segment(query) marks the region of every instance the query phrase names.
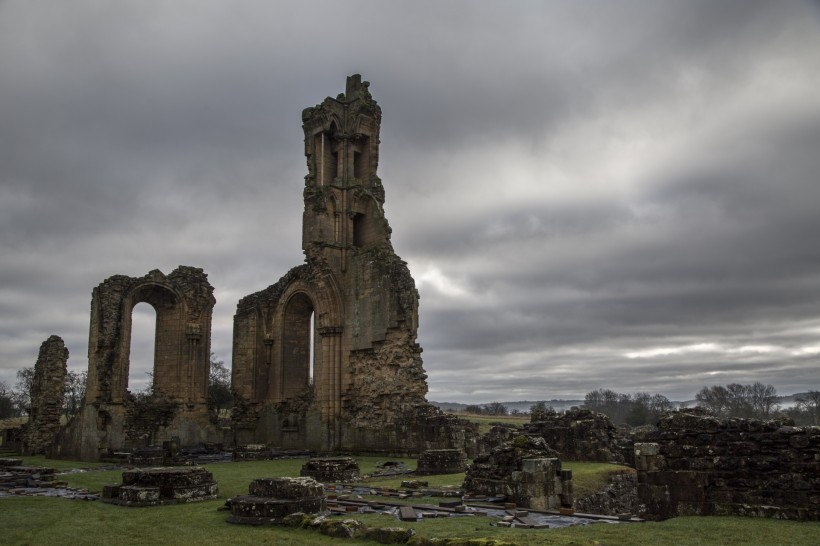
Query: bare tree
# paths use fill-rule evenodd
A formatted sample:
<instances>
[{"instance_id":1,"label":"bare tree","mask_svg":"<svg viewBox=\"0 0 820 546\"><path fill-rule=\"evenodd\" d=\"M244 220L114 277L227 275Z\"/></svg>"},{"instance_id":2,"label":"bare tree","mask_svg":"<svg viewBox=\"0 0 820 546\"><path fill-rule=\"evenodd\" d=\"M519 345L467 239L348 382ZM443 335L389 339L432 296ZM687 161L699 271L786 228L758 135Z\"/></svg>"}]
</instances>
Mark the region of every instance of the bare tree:
<instances>
[{"instance_id":1,"label":"bare tree","mask_svg":"<svg viewBox=\"0 0 820 546\"><path fill-rule=\"evenodd\" d=\"M77 372L68 369L65 380L64 399L64 412L67 418L79 413L82 406L85 395L87 380L87 371Z\"/></svg>"},{"instance_id":2,"label":"bare tree","mask_svg":"<svg viewBox=\"0 0 820 546\"><path fill-rule=\"evenodd\" d=\"M11 417L15 417L20 414L14 401L12 390L5 382L0 381L0 419L5 419Z\"/></svg>"},{"instance_id":3,"label":"bare tree","mask_svg":"<svg viewBox=\"0 0 820 546\"><path fill-rule=\"evenodd\" d=\"M811 390L806 393L800 395L797 399L797 407L803 412L807 414L809 421L812 425L820 425L820 391L815 390Z\"/></svg>"},{"instance_id":4,"label":"bare tree","mask_svg":"<svg viewBox=\"0 0 820 546\"><path fill-rule=\"evenodd\" d=\"M32 392L34 376L34 367L27 367L17 371L18 382L12 391L12 398L18 410L22 413L29 414L31 410Z\"/></svg>"},{"instance_id":5,"label":"bare tree","mask_svg":"<svg viewBox=\"0 0 820 546\"><path fill-rule=\"evenodd\" d=\"M777 409L778 396L773 386L757 382L750 385L743 385L735 383L724 386L703 387L695 396L699 406L706 409L716 417L736 417L764 419L770 417Z\"/></svg>"},{"instance_id":6,"label":"bare tree","mask_svg":"<svg viewBox=\"0 0 820 546\"><path fill-rule=\"evenodd\" d=\"M233 404L233 396L231 390L231 371L227 368L222 360L218 360L215 354L211 352L210 359L210 364L208 390L207 405L213 419L217 419L220 414L224 411L231 408Z\"/></svg>"}]
</instances>

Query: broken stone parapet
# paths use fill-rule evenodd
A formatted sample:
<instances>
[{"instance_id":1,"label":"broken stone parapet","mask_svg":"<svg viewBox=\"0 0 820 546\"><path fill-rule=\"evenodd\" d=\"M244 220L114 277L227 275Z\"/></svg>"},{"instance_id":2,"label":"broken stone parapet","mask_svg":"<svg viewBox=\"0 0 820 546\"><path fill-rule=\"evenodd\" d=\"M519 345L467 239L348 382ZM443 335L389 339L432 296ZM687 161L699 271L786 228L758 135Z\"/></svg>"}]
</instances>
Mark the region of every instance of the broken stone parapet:
<instances>
[{"instance_id":1,"label":"broken stone parapet","mask_svg":"<svg viewBox=\"0 0 820 546\"><path fill-rule=\"evenodd\" d=\"M647 515L659 519L688 515L740 515L786 519L820 521L820 427L795 427L787 420L762 421L734 418L721 420L707 415L678 412L662 418L651 441L635 443L634 450L638 481L638 498L646 505Z\"/></svg>"},{"instance_id":2,"label":"broken stone parapet","mask_svg":"<svg viewBox=\"0 0 820 546\"><path fill-rule=\"evenodd\" d=\"M218 487L211 473L201 467L166 467L130 470L123 472L123 484L104 487L102 498L104 502L126 506L148 506L215 500L218 494Z\"/></svg>"},{"instance_id":3,"label":"broken stone parapet","mask_svg":"<svg viewBox=\"0 0 820 546\"><path fill-rule=\"evenodd\" d=\"M280 478L262 478L254 480L249 484L249 494L233 498L229 502L231 513L227 521L231 523L236 523L257 525L264 524L282 524L286 516L298 513L307 514L321 514L327 512L327 505L323 486L312 478L306 477L293 478L289 477Z\"/></svg>"},{"instance_id":4,"label":"broken stone parapet","mask_svg":"<svg viewBox=\"0 0 820 546\"><path fill-rule=\"evenodd\" d=\"M304 477L310 477L320 482L337 482L348 483L355 482L360 480L360 469L357 461L348 457L337 457L335 458L315 458L308 461L301 468L300 475Z\"/></svg>"},{"instance_id":5,"label":"broken stone parapet","mask_svg":"<svg viewBox=\"0 0 820 546\"><path fill-rule=\"evenodd\" d=\"M421 475L452 474L465 472L467 467L467 457L465 453L458 449L435 449L431 450L427 450L421 453L418 460L416 474Z\"/></svg>"}]
</instances>

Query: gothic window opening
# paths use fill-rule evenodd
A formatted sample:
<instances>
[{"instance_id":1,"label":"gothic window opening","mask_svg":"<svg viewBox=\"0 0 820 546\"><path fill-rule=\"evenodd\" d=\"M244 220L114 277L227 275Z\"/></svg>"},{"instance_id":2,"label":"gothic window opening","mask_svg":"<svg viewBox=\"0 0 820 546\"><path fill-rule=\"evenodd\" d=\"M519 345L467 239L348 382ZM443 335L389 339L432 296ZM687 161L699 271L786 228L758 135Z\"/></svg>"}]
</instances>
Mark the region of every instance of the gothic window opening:
<instances>
[{"instance_id":1,"label":"gothic window opening","mask_svg":"<svg viewBox=\"0 0 820 546\"><path fill-rule=\"evenodd\" d=\"M131 329L129 359L128 376L126 380L126 389L134 393L146 391L151 385L155 370L155 357L157 313L153 306L144 302L135 305L131 313Z\"/></svg>"},{"instance_id":2,"label":"gothic window opening","mask_svg":"<svg viewBox=\"0 0 820 546\"><path fill-rule=\"evenodd\" d=\"M314 362L317 358L313 303L305 293L298 293L291 298L286 307L283 325L282 370L281 386L283 398L287 399L302 395L313 383L315 371Z\"/></svg>"}]
</instances>

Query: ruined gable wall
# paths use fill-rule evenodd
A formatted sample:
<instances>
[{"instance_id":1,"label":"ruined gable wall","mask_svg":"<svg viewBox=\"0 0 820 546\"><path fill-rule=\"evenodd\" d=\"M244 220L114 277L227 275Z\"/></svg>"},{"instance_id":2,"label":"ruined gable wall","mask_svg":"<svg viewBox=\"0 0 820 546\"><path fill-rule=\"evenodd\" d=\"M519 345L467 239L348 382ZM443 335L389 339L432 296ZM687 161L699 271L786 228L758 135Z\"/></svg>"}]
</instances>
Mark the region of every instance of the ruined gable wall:
<instances>
[{"instance_id":1,"label":"ruined gable wall","mask_svg":"<svg viewBox=\"0 0 820 546\"><path fill-rule=\"evenodd\" d=\"M67 362L69 354L62 339L58 336L52 335L42 343L35 366L32 386L30 419L24 436L24 453L29 455L44 454L48 452L59 428L64 399L65 379L67 372Z\"/></svg>"},{"instance_id":2,"label":"ruined gable wall","mask_svg":"<svg viewBox=\"0 0 820 546\"><path fill-rule=\"evenodd\" d=\"M679 412L661 419L654 441L635 444L635 455L638 474L638 495L650 514L661 519L683 515L737 515L820 521L820 427L792 427L784 420L762 421L735 418L722 420L702 415Z\"/></svg>"}]
</instances>

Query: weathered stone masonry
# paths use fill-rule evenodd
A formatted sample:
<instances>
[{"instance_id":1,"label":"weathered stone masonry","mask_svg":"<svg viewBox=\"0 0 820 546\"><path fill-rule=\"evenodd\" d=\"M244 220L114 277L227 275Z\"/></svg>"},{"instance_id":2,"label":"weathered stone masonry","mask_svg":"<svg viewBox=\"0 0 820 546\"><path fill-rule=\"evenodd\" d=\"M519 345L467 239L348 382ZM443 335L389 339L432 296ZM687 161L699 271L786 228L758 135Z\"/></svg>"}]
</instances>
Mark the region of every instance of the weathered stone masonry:
<instances>
[{"instance_id":1,"label":"weathered stone masonry","mask_svg":"<svg viewBox=\"0 0 820 546\"><path fill-rule=\"evenodd\" d=\"M737 418L722 420L707 416L680 412L662 418L653 441L635 444L635 456L638 473L638 494L648 513L659 518L667 518L682 515L742 515L820 521L820 427L793 427L782 421L760 421Z\"/></svg>"},{"instance_id":2,"label":"weathered stone masonry","mask_svg":"<svg viewBox=\"0 0 820 546\"><path fill-rule=\"evenodd\" d=\"M62 339L58 336L52 335L42 343L34 369L34 375L32 385L30 418L25 430L23 452L30 455L44 454L49 452L55 437L60 428L60 419L62 414L65 388L65 378L67 374L67 362L69 354Z\"/></svg>"},{"instance_id":3,"label":"weathered stone masonry","mask_svg":"<svg viewBox=\"0 0 820 546\"><path fill-rule=\"evenodd\" d=\"M305 178L302 246L307 262L292 269L274 285L240 300L234 320L232 380L236 403L234 415L236 443L262 443L319 450L419 451L430 448L463 447L464 434L455 422L442 425L425 400L427 386L418 343L418 293L406 264L395 253L390 242L391 230L383 212L384 189L377 174L381 110L370 94L367 84L357 75L348 78L346 92L303 111L302 115L308 173Z\"/></svg>"},{"instance_id":4,"label":"weathered stone masonry","mask_svg":"<svg viewBox=\"0 0 820 546\"><path fill-rule=\"evenodd\" d=\"M128 449L176 437L185 445L221 439L208 419L207 398L212 310L215 303L213 289L202 269L182 265L167 275L155 269L140 279L115 274L93 289L89 341L89 363L87 389L82 410L63 432L55 450L55 456L85 460L97 460L108 451ZM128 410L135 401L128 391L132 311L135 305L142 302L150 304L156 310L156 329L153 377L154 391L164 406L173 405L172 411L165 408L166 417L147 430L130 422L138 412Z\"/></svg>"}]
</instances>

